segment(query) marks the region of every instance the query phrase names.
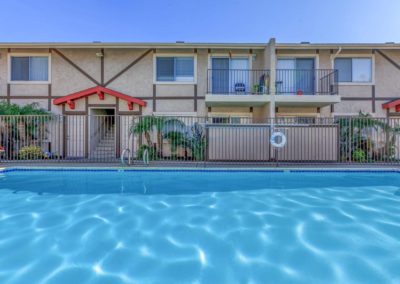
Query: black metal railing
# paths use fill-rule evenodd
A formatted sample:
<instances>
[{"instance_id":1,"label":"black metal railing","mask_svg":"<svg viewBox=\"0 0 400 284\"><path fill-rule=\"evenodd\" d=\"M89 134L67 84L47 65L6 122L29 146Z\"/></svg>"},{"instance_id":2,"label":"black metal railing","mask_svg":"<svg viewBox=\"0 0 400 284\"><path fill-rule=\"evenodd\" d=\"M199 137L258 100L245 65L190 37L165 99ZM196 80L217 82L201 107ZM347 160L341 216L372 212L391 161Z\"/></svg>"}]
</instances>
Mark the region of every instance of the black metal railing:
<instances>
[{"instance_id":1,"label":"black metal railing","mask_svg":"<svg viewBox=\"0 0 400 284\"><path fill-rule=\"evenodd\" d=\"M338 95L338 71L333 69L312 69L308 70L304 69L276 69L276 93L279 95L286 94L309 95Z\"/></svg>"},{"instance_id":2,"label":"black metal railing","mask_svg":"<svg viewBox=\"0 0 400 284\"><path fill-rule=\"evenodd\" d=\"M207 78L208 84L208 93L211 94L224 95L222 94L237 95L248 95L252 94L256 95L269 94L270 78L270 70L260 70L238 69L209 69Z\"/></svg>"}]
</instances>

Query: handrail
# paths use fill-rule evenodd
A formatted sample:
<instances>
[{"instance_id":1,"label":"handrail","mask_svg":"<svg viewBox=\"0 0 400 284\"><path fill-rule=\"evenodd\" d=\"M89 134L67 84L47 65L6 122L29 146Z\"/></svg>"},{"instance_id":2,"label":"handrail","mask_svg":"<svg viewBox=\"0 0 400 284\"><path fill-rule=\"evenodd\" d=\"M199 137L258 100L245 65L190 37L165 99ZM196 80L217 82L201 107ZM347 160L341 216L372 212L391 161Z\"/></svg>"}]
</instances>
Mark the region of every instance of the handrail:
<instances>
[{"instance_id":1,"label":"handrail","mask_svg":"<svg viewBox=\"0 0 400 284\"><path fill-rule=\"evenodd\" d=\"M148 149L145 149L143 153L143 162L145 165L149 165L149 153Z\"/></svg>"},{"instance_id":2,"label":"handrail","mask_svg":"<svg viewBox=\"0 0 400 284\"><path fill-rule=\"evenodd\" d=\"M126 152L128 152L128 165L132 164L131 163L131 150L128 148L127 148L123 150L121 154L121 163L126 165L124 157Z\"/></svg>"}]
</instances>

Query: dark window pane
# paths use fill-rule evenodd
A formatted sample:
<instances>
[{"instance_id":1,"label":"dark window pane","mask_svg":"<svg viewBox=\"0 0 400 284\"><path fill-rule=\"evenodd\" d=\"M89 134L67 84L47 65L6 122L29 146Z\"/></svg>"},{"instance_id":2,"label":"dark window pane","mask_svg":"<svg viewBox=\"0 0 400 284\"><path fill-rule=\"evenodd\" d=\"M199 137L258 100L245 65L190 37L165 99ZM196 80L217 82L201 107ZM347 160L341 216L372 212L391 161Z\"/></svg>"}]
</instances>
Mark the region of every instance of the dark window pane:
<instances>
[{"instance_id":1,"label":"dark window pane","mask_svg":"<svg viewBox=\"0 0 400 284\"><path fill-rule=\"evenodd\" d=\"M157 81L174 81L175 77L174 70L174 57L157 57L156 64L156 69Z\"/></svg>"},{"instance_id":2,"label":"dark window pane","mask_svg":"<svg viewBox=\"0 0 400 284\"><path fill-rule=\"evenodd\" d=\"M341 82L352 82L352 59L350 58L336 58L334 62L334 68L338 70L338 81Z\"/></svg>"},{"instance_id":3,"label":"dark window pane","mask_svg":"<svg viewBox=\"0 0 400 284\"><path fill-rule=\"evenodd\" d=\"M29 57L11 57L11 80L14 81L28 81L29 79Z\"/></svg>"}]
</instances>

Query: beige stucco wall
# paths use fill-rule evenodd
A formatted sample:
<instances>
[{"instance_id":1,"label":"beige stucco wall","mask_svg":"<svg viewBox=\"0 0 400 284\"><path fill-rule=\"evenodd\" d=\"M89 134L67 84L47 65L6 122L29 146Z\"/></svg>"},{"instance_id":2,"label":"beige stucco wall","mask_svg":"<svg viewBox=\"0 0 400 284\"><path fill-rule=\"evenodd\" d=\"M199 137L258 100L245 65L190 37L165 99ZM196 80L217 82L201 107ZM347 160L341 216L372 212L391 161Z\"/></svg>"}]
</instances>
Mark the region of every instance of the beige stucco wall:
<instances>
[{"instance_id":1,"label":"beige stucco wall","mask_svg":"<svg viewBox=\"0 0 400 284\"><path fill-rule=\"evenodd\" d=\"M375 89L376 97L400 97L400 70L395 67L379 54L375 52ZM400 51L382 51L389 57L398 64L400 64Z\"/></svg>"},{"instance_id":2,"label":"beige stucco wall","mask_svg":"<svg viewBox=\"0 0 400 284\"><path fill-rule=\"evenodd\" d=\"M153 51L108 86L108 87L135 97L142 98L149 104L142 110L144 114L151 114L153 110L153 84L154 74ZM51 52L51 95L57 97L64 96L96 85L78 71L56 53ZM378 53L374 53L374 78L376 102L375 116L385 116L386 112L380 107L386 100L380 98L400 97L400 71ZM250 49L215 49L199 48L197 52L197 97L203 97L207 92L207 71L209 64L209 56L216 55L250 56ZM147 49L117 48L106 48L104 59L104 78L106 82L131 62L141 56ZM100 66L101 59L95 55L100 49L65 48L59 50L91 76L100 81ZM39 96L44 98L31 99L12 99L12 102L25 103L38 101L43 107L47 108L48 103L46 98L50 92L47 84L10 84L11 96ZM300 50L278 49L278 56L311 56L317 58L317 68L324 69L332 69L332 58L337 50L305 48ZM156 97L193 97L195 88L194 84L156 84ZM161 99L156 102L156 112L194 112L194 100L190 99L174 100ZM363 112L372 112L372 102L360 100L344 100L339 104L335 105L335 113L339 114L359 112L360 108ZM371 98L373 90L372 84L362 85L350 85L340 84L339 93L342 97L363 98ZM270 48L266 43L266 48L262 50L254 49L251 56L253 69L267 69L271 66L270 57ZM5 97L7 92L8 62L7 58L8 50L3 48L0 52L0 96ZM157 49L155 54L195 54L194 49ZM353 50L343 49L339 55L360 55L371 56L373 50ZM40 49L12 49L11 53L48 53L50 49L42 48ZM382 51L394 61L400 64L400 50L384 50ZM268 114L268 107L254 107L253 116L258 119ZM208 112L203 99L199 99L197 103L197 114L201 116ZM94 96L89 99L90 104L114 104L110 100L100 101ZM325 107L320 109L320 116L331 116L330 107ZM85 111L83 100L76 103L76 111ZM120 111L128 111L126 103L119 101ZM52 105L52 112L61 113L62 107ZM237 112L238 108L227 108L224 112ZM288 113L298 112L298 108L294 111L284 111ZM139 111L139 107L135 105L135 112ZM213 106L213 111L219 110ZM68 105L65 110L69 111Z\"/></svg>"},{"instance_id":3,"label":"beige stucco wall","mask_svg":"<svg viewBox=\"0 0 400 284\"><path fill-rule=\"evenodd\" d=\"M0 49L0 96L6 96L7 88L8 65L7 60L7 49Z\"/></svg>"},{"instance_id":4,"label":"beige stucco wall","mask_svg":"<svg viewBox=\"0 0 400 284\"><path fill-rule=\"evenodd\" d=\"M134 97L140 98L143 97L151 97L153 93L152 85L153 81L153 55L151 51L135 65L110 84L107 87ZM106 49L104 59L105 63L105 80L106 82L127 66L129 64L147 51L144 49L135 50L131 49Z\"/></svg>"}]
</instances>

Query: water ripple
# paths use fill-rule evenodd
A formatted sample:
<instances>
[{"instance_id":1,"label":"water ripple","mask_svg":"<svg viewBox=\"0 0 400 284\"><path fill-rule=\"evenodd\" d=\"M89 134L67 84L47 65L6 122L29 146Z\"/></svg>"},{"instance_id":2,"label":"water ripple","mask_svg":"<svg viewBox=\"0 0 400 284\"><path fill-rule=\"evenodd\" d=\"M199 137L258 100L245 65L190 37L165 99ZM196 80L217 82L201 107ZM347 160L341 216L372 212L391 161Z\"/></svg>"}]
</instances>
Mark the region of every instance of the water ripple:
<instances>
[{"instance_id":1,"label":"water ripple","mask_svg":"<svg viewBox=\"0 0 400 284\"><path fill-rule=\"evenodd\" d=\"M107 192L112 185L103 180L96 180L96 186L104 189L104 193L94 193L91 188L85 188L83 194L77 192L79 184L67 185L69 193L51 192L50 188L30 191L14 188L25 185L16 178L3 174L0 195L0 283L20 284L35 283L41 284L88 283L230 283L399 283L400 252L400 198L395 194L398 189L395 185L385 186L379 182L379 176L372 176L364 185L328 186L320 179L321 186L316 187L318 176L303 177L296 189L289 176L285 175L288 187L281 181L273 186L258 185L256 191L250 185L269 179L265 174L246 176L240 185L249 190L238 190L239 174L200 174L196 176L172 177L178 189L170 194L155 186L163 177L154 178L155 184L141 176L140 191L146 186L146 194L135 192L135 185L124 179L124 193ZM180 182L203 183L204 190L189 193ZM56 184L60 176L51 181L40 175L32 177L32 187L44 182ZM88 184L88 177L77 174L79 179ZM305 186L307 178L314 180ZM361 177L355 176L355 180L361 181ZM332 177L323 176L332 182Z\"/></svg>"}]
</instances>

